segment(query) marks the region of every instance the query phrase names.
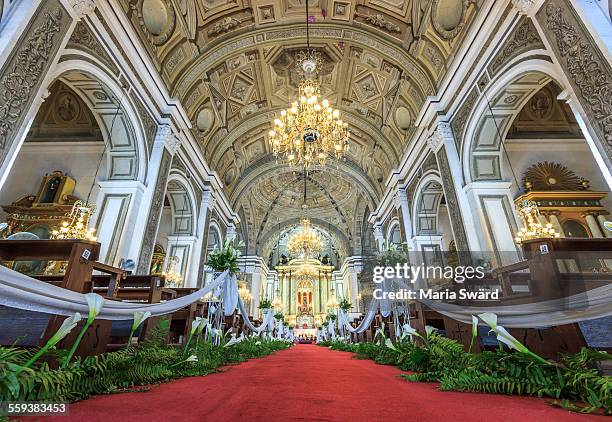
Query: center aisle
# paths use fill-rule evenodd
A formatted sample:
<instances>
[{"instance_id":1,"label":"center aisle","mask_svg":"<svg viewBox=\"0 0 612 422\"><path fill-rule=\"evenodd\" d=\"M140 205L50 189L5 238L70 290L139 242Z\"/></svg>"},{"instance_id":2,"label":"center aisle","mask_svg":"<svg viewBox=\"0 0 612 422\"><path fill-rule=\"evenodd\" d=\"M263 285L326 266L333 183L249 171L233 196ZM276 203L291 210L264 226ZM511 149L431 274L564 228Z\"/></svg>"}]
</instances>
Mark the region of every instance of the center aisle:
<instances>
[{"instance_id":1,"label":"center aisle","mask_svg":"<svg viewBox=\"0 0 612 422\"><path fill-rule=\"evenodd\" d=\"M373 361L353 359L352 353L332 351L316 345L298 345L287 350L227 368L225 372L180 380L160 385L147 392L100 396L71 405L69 418L57 418L58 421L74 420L91 421L256 421L260 420L273 421L308 420L323 421L507 421L576 421L601 420L601 417L575 414L548 405L546 400L525 397L438 391L436 384L407 382L397 377L401 372L395 367L377 365Z\"/></svg>"}]
</instances>

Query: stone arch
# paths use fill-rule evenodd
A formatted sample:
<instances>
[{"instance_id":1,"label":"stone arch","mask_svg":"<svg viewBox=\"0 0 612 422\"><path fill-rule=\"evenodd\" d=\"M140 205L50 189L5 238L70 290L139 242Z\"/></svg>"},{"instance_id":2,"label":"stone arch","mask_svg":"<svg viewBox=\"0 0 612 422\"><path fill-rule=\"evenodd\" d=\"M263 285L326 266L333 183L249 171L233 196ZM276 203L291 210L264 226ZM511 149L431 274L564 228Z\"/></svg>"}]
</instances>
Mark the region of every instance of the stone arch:
<instances>
[{"instance_id":1,"label":"stone arch","mask_svg":"<svg viewBox=\"0 0 612 422\"><path fill-rule=\"evenodd\" d=\"M507 70L496 79L492 81L479 97L473 109L471 117L466 125L465 140L461 153L464 178L467 184L478 181L501 181L509 174L505 161L502 147L500 140L505 138L514 120L527 102L543 87L552 80L564 89L563 78L549 61L538 59L525 61Z\"/></svg>"},{"instance_id":2,"label":"stone arch","mask_svg":"<svg viewBox=\"0 0 612 422\"><path fill-rule=\"evenodd\" d=\"M397 234L396 234L399 230L400 235L399 236L399 241L401 244L401 232L399 219L397 217L393 217L389 222L385 238L389 243L393 243L397 244Z\"/></svg>"},{"instance_id":3,"label":"stone arch","mask_svg":"<svg viewBox=\"0 0 612 422\"><path fill-rule=\"evenodd\" d=\"M223 243L223 238L221 230L217 222L213 220L209 223L207 242L207 248L209 252L215 248L219 249Z\"/></svg>"},{"instance_id":4,"label":"stone arch","mask_svg":"<svg viewBox=\"0 0 612 422\"><path fill-rule=\"evenodd\" d=\"M437 234L438 228L438 217L440 204L444 194L442 185L442 181L438 173L431 171L423 176L416 188L412 203L413 203L412 216L413 216L415 236Z\"/></svg>"},{"instance_id":5,"label":"stone arch","mask_svg":"<svg viewBox=\"0 0 612 422\"><path fill-rule=\"evenodd\" d=\"M121 85L117 79L100 67L83 59L72 57L57 64L50 76L49 86L58 79L68 86L88 105L101 129L107 148L108 171L106 176L110 180L137 180L143 182L146 176L147 160L147 153L146 136L142 130L143 126L138 112L129 95Z\"/></svg>"},{"instance_id":6,"label":"stone arch","mask_svg":"<svg viewBox=\"0 0 612 422\"><path fill-rule=\"evenodd\" d=\"M172 230L171 234L174 236L193 236L196 230L195 223L197 220L197 204L194 191L188 179L181 173L173 169L169 175L166 192L166 196L169 200L172 213Z\"/></svg>"}]
</instances>

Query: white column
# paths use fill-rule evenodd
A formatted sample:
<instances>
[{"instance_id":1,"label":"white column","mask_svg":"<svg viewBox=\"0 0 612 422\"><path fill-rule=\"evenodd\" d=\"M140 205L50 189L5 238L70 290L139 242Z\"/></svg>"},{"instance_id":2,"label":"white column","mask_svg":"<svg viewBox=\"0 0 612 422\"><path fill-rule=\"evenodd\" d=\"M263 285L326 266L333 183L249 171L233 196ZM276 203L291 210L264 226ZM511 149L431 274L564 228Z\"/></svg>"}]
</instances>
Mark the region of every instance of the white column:
<instances>
[{"instance_id":1,"label":"white column","mask_svg":"<svg viewBox=\"0 0 612 422\"><path fill-rule=\"evenodd\" d=\"M396 194L396 206L399 211L400 217L402 221L404 233L404 239L409 249L413 250L415 249L414 244L412 241L413 231L412 221L410 215L410 208L406 190L405 188L398 188Z\"/></svg>"},{"instance_id":2,"label":"white column","mask_svg":"<svg viewBox=\"0 0 612 422\"><path fill-rule=\"evenodd\" d=\"M357 297L359 293L358 279L358 275L362 270L362 263L360 258L356 257L348 257L345 262L347 263L346 268L347 277L346 284L348 289L349 295L348 299L353 306L352 310L358 313L358 299Z\"/></svg>"},{"instance_id":3,"label":"white column","mask_svg":"<svg viewBox=\"0 0 612 422\"><path fill-rule=\"evenodd\" d=\"M154 194L156 190L163 154L168 149L172 155L176 150L176 139L169 125L163 125L158 128L147 168L146 180L138 210L138 218L131 222L133 229L133 236L129 243L128 249L125 256L133 260L137 263L139 258L142 247L142 243L145 237L145 231L147 230L148 216L151 210ZM161 189L165 189L165 186Z\"/></svg>"},{"instance_id":4,"label":"white column","mask_svg":"<svg viewBox=\"0 0 612 422\"><path fill-rule=\"evenodd\" d=\"M550 211L547 213L551 224L552 224L555 231L559 233L561 237L565 237L565 234L557 216L558 212L556 211Z\"/></svg>"},{"instance_id":5,"label":"white column","mask_svg":"<svg viewBox=\"0 0 612 422\"><path fill-rule=\"evenodd\" d=\"M594 239L595 238L602 238L604 237L597 220L593 213L588 213L584 215L584 217Z\"/></svg>"},{"instance_id":6,"label":"white column","mask_svg":"<svg viewBox=\"0 0 612 422\"><path fill-rule=\"evenodd\" d=\"M261 279L262 275L260 270L252 273L251 276L251 293L252 297L250 306L249 311L250 316L256 316L258 312L258 307L260 302ZM273 298L269 299L273 301Z\"/></svg>"},{"instance_id":7,"label":"white column","mask_svg":"<svg viewBox=\"0 0 612 422\"><path fill-rule=\"evenodd\" d=\"M196 240L194 244L190 266L191 267L189 279L186 280L185 287L196 287L201 285L204 281L198 280L202 258L206 246L203 241L206 237L207 224L206 224L208 215L214 204L215 199L211 190L204 190L198 213L198 218L196 224Z\"/></svg>"},{"instance_id":8,"label":"white column","mask_svg":"<svg viewBox=\"0 0 612 422\"><path fill-rule=\"evenodd\" d=\"M461 162L451 127L449 123L445 122L439 122L434 134L428 140L428 145L433 152L437 155L442 148L444 148L450 171L456 197L469 247L471 251L481 251L483 246L480 241L477 231L476 215L471 207L469 198L464 189L465 183ZM451 225L454 223L451 219Z\"/></svg>"},{"instance_id":9,"label":"white column","mask_svg":"<svg viewBox=\"0 0 612 422\"><path fill-rule=\"evenodd\" d=\"M384 246L384 240L385 242L384 235L382 225L382 223L378 222L374 224L374 235L377 246L378 251L382 251Z\"/></svg>"},{"instance_id":10,"label":"white column","mask_svg":"<svg viewBox=\"0 0 612 422\"><path fill-rule=\"evenodd\" d=\"M603 233L606 238L611 238L612 236L612 232L605 227L605 223L608 221L605 215L600 214L597 216L597 220L599 221L601 229Z\"/></svg>"}]
</instances>

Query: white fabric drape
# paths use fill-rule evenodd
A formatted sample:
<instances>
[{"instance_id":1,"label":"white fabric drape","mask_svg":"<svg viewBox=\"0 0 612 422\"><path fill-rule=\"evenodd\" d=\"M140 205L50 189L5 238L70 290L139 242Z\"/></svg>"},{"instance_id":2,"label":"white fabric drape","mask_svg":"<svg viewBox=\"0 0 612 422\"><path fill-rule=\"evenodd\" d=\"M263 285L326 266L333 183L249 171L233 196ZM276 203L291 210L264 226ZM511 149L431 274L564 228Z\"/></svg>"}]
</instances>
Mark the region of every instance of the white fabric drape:
<instances>
[{"instance_id":1,"label":"white fabric drape","mask_svg":"<svg viewBox=\"0 0 612 422\"><path fill-rule=\"evenodd\" d=\"M89 308L83 294L72 291L37 280L4 267L0 265L0 305L32 311L58 315L70 316L77 312L87 316ZM174 312L195 302L216 288L227 282L229 272L225 271L218 276L208 285L189 295L161 303L149 304L112 301L106 301L97 319L114 320L126 320L133 319L135 312L151 312L151 316L158 316Z\"/></svg>"},{"instance_id":2,"label":"white fabric drape","mask_svg":"<svg viewBox=\"0 0 612 422\"><path fill-rule=\"evenodd\" d=\"M242 300L236 292L237 298L238 296L237 302L239 309L244 320L246 326L252 331L256 333L260 333L264 331L269 328L270 322L273 322L273 312L271 311L264 313L264 319L261 325L257 327L249 320L248 313L245 308L244 304Z\"/></svg>"},{"instance_id":3,"label":"white fabric drape","mask_svg":"<svg viewBox=\"0 0 612 422\"><path fill-rule=\"evenodd\" d=\"M226 317L232 315L238 304L239 295L238 294L237 279L235 274L229 274L226 278L223 288L223 299L224 313Z\"/></svg>"},{"instance_id":4,"label":"white fabric drape","mask_svg":"<svg viewBox=\"0 0 612 422\"><path fill-rule=\"evenodd\" d=\"M370 302L367 313L361 323L356 327L352 327L349 321L348 314L344 311L340 309L338 320L339 325L341 325L345 328L351 333L361 333L369 328L378 310L379 306L379 300L373 298Z\"/></svg>"},{"instance_id":5,"label":"white fabric drape","mask_svg":"<svg viewBox=\"0 0 612 422\"><path fill-rule=\"evenodd\" d=\"M466 323L471 324L471 316L489 312L498 315L498 325L513 328L542 328L562 325L600 318L612 315L612 285L593 289L564 298L525 304L509 305L505 306L475 307L450 304L437 301L420 299L420 301L431 309L456 320ZM407 289L413 288L398 280L399 287Z\"/></svg>"}]
</instances>

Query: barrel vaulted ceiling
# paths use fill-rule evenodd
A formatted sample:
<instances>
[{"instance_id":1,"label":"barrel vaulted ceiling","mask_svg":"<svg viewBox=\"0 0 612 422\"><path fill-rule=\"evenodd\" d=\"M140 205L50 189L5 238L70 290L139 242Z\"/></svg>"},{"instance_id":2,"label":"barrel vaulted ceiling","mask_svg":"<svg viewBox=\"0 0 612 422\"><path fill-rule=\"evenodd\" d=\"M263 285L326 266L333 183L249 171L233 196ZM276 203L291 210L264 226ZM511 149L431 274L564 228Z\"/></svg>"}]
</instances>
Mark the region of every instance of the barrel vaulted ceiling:
<instances>
[{"instance_id":1,"label":"barrel vaulted ceiling","mask_svg":"<svg viewBox=\"0 0 612 422\"><path fill-rule=\"evenodd\" d=\"M192 131L209 163L222 179L232 204L249 226L249 249L257 253L263 233L295 217L302 205L303 177L273 158L266 138L273 116L295 99L299 77L295 71L295 54L305 47L305 0L117 0L131 22L172 95L181 102L192 122ZM306 182L310 212L320 220L339 228L350 242L357 241L365 207L373 209L389 173L399 162L414 127L414 121L428 95L433 95L482 0L309 0L310 15L315 17L310 31L311 45L321 53L325 63L320 75L323 95L342 111L343 120L348 121L351 132L349 153L344 161L328 163L327 168L309 174Z\"/></svg>"}]
</instances>

